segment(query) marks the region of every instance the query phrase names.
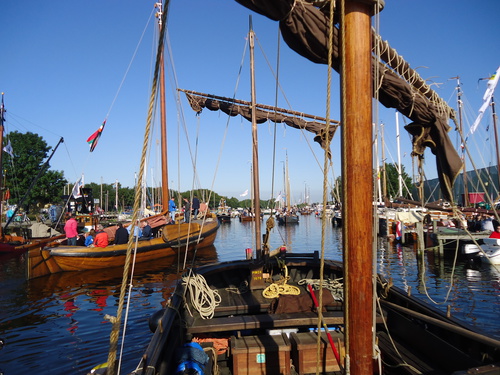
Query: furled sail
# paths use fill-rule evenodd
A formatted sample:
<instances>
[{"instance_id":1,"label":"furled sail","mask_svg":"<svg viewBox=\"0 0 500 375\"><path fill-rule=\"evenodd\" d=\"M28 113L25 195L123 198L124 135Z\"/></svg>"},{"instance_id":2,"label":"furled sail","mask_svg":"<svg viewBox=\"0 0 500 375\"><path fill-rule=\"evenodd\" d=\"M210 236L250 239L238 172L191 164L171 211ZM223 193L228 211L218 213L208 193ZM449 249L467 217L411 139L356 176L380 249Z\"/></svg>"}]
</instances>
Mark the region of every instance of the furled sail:
<instances>
[{"instance_id":1,"label":"furled sail","mask_svg":"<svg viewBox=\"0 0 500 375\"><path fill-rule=\"evenodd\" d=\"M422 157L426 147L430 147L431 151L436 155L436 163L443 193L447 199L451 201L451 187L462 166L462 162L447 133L450 129L447 118L454 118L454 111L427 86L419 83L418 87L407 83L400 72L396 72L390 67L373 58L374 75L374 88L378 89L378 99L385 107L394 108L414 122L405 127L408 132L413 135L413 152ZM305 1L298 2L294 0L235 0L240 4L273 20L278 21L283 38L291 49L315 63L328 64L328 39L330 22L327 9L322 10ZM339 73L340 60L338 42L339 30L335 27L332 66ZM425 82L419 77L411 82Z\"/></svg>"},{"instance_id":2,"label":"furled sail","mask_svg":"<svg viewBox=\"0 0 500 375\"><path fill-rule=\"evenodd\" d=\"M293 128L306 130L315 134L314 141L318 142L324 150L326 146L326 119L321 117L306 114L275 107L257 104L256 113L256 122L260 124L269 120L278 123L283 123ZM220 110L231 116L235 116L240 115L249 121L253 120L249 102L218 96L205 94L187 90L179 89L186 94L188 101L193 110L199 113L204 108L214 111ZM329 135L331 141L340 122L331 120L330 122ZM310 122L303 118L311 118ZM328 150L329 155L331 150Z\"/></svg>"}]
</instances>

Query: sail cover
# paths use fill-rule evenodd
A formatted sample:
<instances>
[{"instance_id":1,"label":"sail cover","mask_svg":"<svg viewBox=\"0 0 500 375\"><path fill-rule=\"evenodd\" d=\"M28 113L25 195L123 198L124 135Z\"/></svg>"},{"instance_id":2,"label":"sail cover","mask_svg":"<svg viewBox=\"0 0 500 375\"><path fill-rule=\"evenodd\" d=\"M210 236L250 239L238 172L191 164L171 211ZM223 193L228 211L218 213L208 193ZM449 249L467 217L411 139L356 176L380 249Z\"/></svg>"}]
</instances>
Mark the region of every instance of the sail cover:
<instances>
[{"instance_id":1,"label":"sail cover","mask_svg":"<svg viewBox=\"0 0 500 375\"><path fill-rule=\"evenodd\" d=\"M315 134L314 141L318 142L324 150L326 147L326 125L324 121L311 121L307 121L300 117L290 115L282 112L281 108L273 107L274 110L265 110L260 108L256 108L256 122L259 124L267 122L269 120L278 123L283 123L294 128L306 130ZM240 105L229 98L211 96L206 94L198 95L186 92L185 94L192 109L198 113L204 108L214 111L220 110L231 116L235 116L240 115L249 121L252 121L252 113L249 103ZM332 139L339 123L333 120L329 130L329 139ZM237 102L243 103L241 100ZM328 153L330 156L330 149Z\"/></svg>"},{"instance_id":2,"label":"sail cover","mask_svg":"<svg viewBox=\"0 0 500 375\"><path fill-rule=\"evenodd\" d=\"M386 108L394 108L414 122L404 127L413 137L413 152L422 157L426 147L430 148L436 159L438 174L444 196L451 201L451 188L462 166L462 162L448 135L449 129L448 118L454 114L441 105L430 100L417 90L413 90L411 86L402 78L386 66L373 58L373 69L378 68L378 81L373 83L373 87L378 88L378 99ZM329 10L325 8L325 13L311 4L304 1L288 0L235 0L242 5L273 20L278 21L283 38L291 49L313 62L323 64L328 64L328 38L330 21L327 14ZM339 72L339 68L338 29L334 28L334 39L332 68Z\"/></svg>"}]
</instances>

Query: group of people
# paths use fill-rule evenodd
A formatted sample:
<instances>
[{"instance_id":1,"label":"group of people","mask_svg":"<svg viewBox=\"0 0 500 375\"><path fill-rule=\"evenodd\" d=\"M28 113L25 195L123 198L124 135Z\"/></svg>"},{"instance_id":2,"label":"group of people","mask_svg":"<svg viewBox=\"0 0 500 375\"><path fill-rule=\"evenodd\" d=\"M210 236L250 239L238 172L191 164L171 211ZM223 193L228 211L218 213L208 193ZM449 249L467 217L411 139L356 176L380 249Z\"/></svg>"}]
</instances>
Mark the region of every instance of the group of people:
<instances>
[{"instance_id":1,"label":"group of people","mask_svg":"<svg viewBox=\"0 0 500 375\"><path fill-rule=\"evenodd\" d=\"M194 195L191 203L187 198L183 198L184 222L188 223L191 221L191 217L197 218L201 208L201 203L198 197ZM171 220L175 222L175 218L177 207L175 203L175 199L172 197L169 202L169 211L171 218Z\"/></svg>"},{"instance_id":2,"label":"group of people","mask_svg":"<svg viewBox=\"0 0 500 375\"><path fill-rule=\"evenodd\" d=\"M83 245L87 247L99 247L103 248L109 245L117 245L129 243L128 242L131 232L132 224L125 228L122 223L118 223L114 236L113 242L110 244L109 235L101 223L96 226L96 230L92 229L84 233L83 240ZM79 238L78 227L78 223L74 214L71 214L64 227L68 246L77 246ZM153 238L153 231L148 221L141 222L143 223L138 222L134 227L134 231L133 236L139 240L149 240Z\"/></svg>"}]
</instances>

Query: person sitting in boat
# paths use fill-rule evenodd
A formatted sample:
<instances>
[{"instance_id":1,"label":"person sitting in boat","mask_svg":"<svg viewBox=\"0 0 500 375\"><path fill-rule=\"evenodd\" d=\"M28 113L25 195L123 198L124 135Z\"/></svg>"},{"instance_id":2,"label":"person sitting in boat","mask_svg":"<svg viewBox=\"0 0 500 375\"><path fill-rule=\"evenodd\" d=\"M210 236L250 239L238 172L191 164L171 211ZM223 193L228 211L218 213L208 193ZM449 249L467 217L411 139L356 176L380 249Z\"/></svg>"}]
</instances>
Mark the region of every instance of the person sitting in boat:
<instances>
[{"instance_id":1,"label":"person sitting in boat","mask_svg":"<svg viewBox=\"0 0 500 375\"><path fill-rule=\"evenodd\" d=\"M495 227L495 231L492 232L489 237L490 238L500 239L500 225L498 225Z\"/></svg>"},{"instance_id":2,"label":"person sitting in boat","mask_svg":"<svg viewBox=\"0 0 500 375\"><path fill-rule=\"evenodd\" d=\"M493 218L494 217L485 215L482 219L481 222L481 230L484 231L488 231L492 232L496 229L495 228L493 224Z\"/></svg>"},{"instance_id":3,"label":"person sitting in boat","mask_svg":"<svg viewBox=\"0 0 500 375\"><path fill-rule=\"evenodd\" d=\"M103 248L108 246L109 244L109 239L108 235L104 230L103 226L100 224L98 224L97 229L96 235L94 241L94 246L97 247L101 247Z\"/></svg>"},{"instance_id":4,"label":"person sitting in boat","mask_svg":"<svg viewBox=\"0 0 500 375\"><path fill-rule=\"evenodd\" d=\"M133 232L134 239L141 237L142 232L140 226L140 222L138 219L137 222L135 226L134 226L131 224L126 228L130 236L132 228L133 226L134 230L134 234Z\"/></svg>"},{"instance_id":5,"label":"person sitting in boat","mask_svg":"<svg viewBox=\"0 0 500 375\"><path fill-rule=\"evenodd\" d=\"M87 248L88 247L92 245L93 245L94 240L95 236L95 230L93 229L89 230L91 231L85 232L84 236L85 240L84 244Z\"/></svg>"},{"instance_id":6,"label":"person sitting in boat","mask_svg":"<svg viewBox=\"0 0 500 375\"><path fill-rule=\"evenodd\" d=\"M114 244L116 245L120 244L124 244L128 243L129 234L126 228L124 228L122 223L118 223L118 227L115 233Z\"/></svg>"},{"instance_id":7,"label":"person sitting in boat","mask_svg":"<svg viewBox=\"0 0 500 375\"><path fill-rule=\"evenodd\" d=\"M78 232L77 228L78 224L76 220L75 214L71 214L70 218L68 220L65 224L64 229L66 235L67 241L67 245L70 246L76 246L76 244L78 236Z\"/></svg>"},{"instance_id":8,"label":"person sitting in boat","mask_svg":"<svg viewBox=\"0 0 500 375\"><path fill-rule=\"evenodd\" d=\"M142 230L142 234L139 239L140 240L150 240L152 237L152 229L147 220L143 224Z\"/></svg>"}]
</instances>

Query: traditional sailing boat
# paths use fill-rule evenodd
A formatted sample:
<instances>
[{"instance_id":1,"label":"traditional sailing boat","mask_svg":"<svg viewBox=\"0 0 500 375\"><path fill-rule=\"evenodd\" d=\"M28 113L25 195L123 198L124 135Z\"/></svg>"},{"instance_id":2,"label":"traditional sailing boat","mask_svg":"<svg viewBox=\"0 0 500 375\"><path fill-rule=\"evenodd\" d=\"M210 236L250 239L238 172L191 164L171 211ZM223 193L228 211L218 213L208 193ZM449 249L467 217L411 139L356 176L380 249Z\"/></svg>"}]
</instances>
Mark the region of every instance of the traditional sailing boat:
<instances>
[{"instance_id":1,"label":"traditional sailing boat","mask_svg":"<svg viewBox=\"0 0 500 375\"><path fill-rule=\"evenodd\" d=\"M168 211L164 210L162 214L144 218L158 235L152 239L139 240L131 235L128 244L112 245L105 247L65 246L48 247L43 249L30 251L28 261L29 278L33 278L64 271L76 271L109 268L114 267L124 267L133 247L135 254L135 262L139 263L176 255L182 250L200 249L213 245L219 226L219 222L214 214L208 213L200 220L192 220L188 223L180 222L168 224ZM155 93L151 98L149 112L150 116L156 100L156 88L159 84L160 90L162 169L162 198L165 209L169 200L166 140L165 90L163 53L158 53L152 91ZM130 233L134 233L134 227L140 225L138 218L138 203L134 210ZM142 179L141 177L136 187L136 203L140 202L137 198L141 193ZM113 234L117 227L112 227L109 233ZM163 29L162 22L159 30ZM161 9L159 19L161 23ZM157 7L162 5L158 2ZM151 116L147 117L150 122Z\"/></svg>"},{"instance_id":2,"label":"traditional sailing boat","mask_svg":"<svg viewBox=\"0 0 500 375\"><path fill-rule=\"evenodd\" d=\"M322 254L288 254L282 251L278 257L270 257L266 241L261 244L260 233L256 233L256 259L210 264L185 273L167 307L156 317L154 335L134 374L214 373L233 374L284 374L299 373L346 373L356 375L379 374L465 374L471 368L477 373L494 373L499 370L494 364L500 361L500 342L490 338L451 318L395 287L387 280L373 275L372 246L373 223L365 218L372 216L373 188L372 161L372 69L370 19L371 5L379 6L380 2L361 0L347 0L341 12L339 33L343 41L335 62L331 60L337 34L333 40L333 9L318 9L308 3L295 4L285 1L238 0L243 5L280 21L289 41L293 39L294 30L306 37L326 38L319 45L329 64L341 67L342 84L343 188L343 238L344 264L325 260ZM252 84L252 126L254 157L256 149L255 92ZM368 238L346 229L355 226L363 221ZM107 374L115 374L114 352L109 351ZM316 29L296 27L299 18L306 22L317 22ZM430 126L445 120L440 114L433 115ZM453 182L454 167L441 174ZM409 96L413 100L428 100L421 95ZM314 54L303 45L302 54ZM451 165L448 159L440 161L441 165ZM252 52L253 31L249 35ZM407 89L415 94L419 87ZM330 139L325 136L326 150ZM438 134L446 139L446 131ZM330 128L327 120L325 135ZM429 103L425 108L435 110ZM328 330L333 324L335 332Z\"/></svg>"},{"instance_id":3,"label":"traditional sailing boat","mask_svg":"<svg viewBox=\"0 0 500 375\"><path fill-rule=\"evenodd\" d=\"M276 215L279 225L296 224L300 221L296 211L292 208L291 203L291 194L289 173L288 164L288 153L286 156L286 167L284 175L285 191L285 200L286 204L282 211Z\"/></svg>"}]
</instances>

